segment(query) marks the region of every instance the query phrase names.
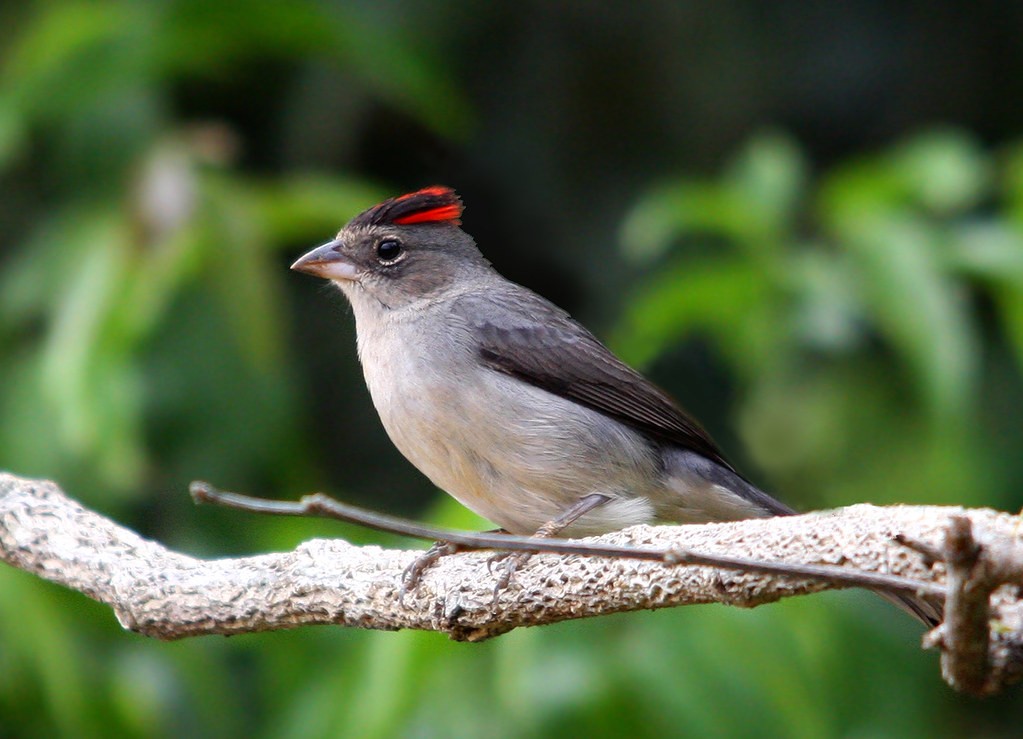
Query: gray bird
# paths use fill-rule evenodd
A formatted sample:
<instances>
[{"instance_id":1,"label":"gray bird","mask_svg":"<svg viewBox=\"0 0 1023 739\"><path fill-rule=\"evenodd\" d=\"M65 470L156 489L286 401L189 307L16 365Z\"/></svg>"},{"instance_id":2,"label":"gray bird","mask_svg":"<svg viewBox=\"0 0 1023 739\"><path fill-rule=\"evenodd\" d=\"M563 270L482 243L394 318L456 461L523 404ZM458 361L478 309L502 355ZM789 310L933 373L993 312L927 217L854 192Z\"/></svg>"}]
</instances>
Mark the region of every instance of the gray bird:
<instances>
[{"instance_id":1,"label":"gray bird","mask_svg":"<svg viewBox=\"0 0 1023 739\"><path fill-rule=\"evenodd\" d=\"M734 469L707 433L662 390L624 363L566 312L533 292L500 276L461 227L462 203L453 190L436 185L386 201L356 216L329 242L302 256L291 268L333 281L350 302L356 322L358 352L370 394L388 435L404 456L436 485L475 512L513 534L575 537L601 534L637 524L710 522L793 514L792 509L755 487ZM884 594L925 623L935 624L938 614L931 604L897 594Z\"/></svg>"}]
</instances>

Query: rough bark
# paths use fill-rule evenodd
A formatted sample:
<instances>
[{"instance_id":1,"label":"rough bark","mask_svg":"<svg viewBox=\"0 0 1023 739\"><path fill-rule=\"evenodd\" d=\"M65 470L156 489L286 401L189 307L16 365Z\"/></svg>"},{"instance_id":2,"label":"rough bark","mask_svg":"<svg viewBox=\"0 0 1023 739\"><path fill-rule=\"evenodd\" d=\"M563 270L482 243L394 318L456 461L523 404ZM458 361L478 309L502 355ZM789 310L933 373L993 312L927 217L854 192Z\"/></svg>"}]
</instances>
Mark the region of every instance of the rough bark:
<instances>
[{"instance_id":1,"label":"rough bark","mask_svg":"<svg viewBox=\"0 0 1023 739\"><path fill-rule=\"evenodd\" d=\"M53 483L0 474L0 557L9 564L82 593L111 607L124 628L161 639L282 629L313 623L390 630L406 628L440 631L460 640L479 641L517 628L617 612L714 602L751 607L842 585L825 580L610 558L538 554L516 573L515 586L494 596L494 575L488 571L489 552L469 552L446 557L428 570L416 590L400 598L402 573L420 552L355 546L338 539L308 541L289 552L210 560L190 557L143 538L71 500ZM911 578L930 585L946 583L944 555L950 530L959 531L958 550L970 552L969 571L976 572L992 610L980 622L994 621L983 636L989 642L979 678L976 658L968 659L968 684L956 686L974 693L992 693L1018 677L1023 667L1023 615L1018 588L1023 582L1023 553L1019 517L987 510L942 507L857 505L840 510L789 517L692 526L636 527L591 541L743 557L754 561L829 564ZM931 634L929 644L960 657L977 653L977 597L971 599L971 635L956 637L947 631L954 618ZM957 577L970 592L979 588L964 569ZM962 542L962 519L968 522L973 544Z\"/></svg>"}]
</instances>

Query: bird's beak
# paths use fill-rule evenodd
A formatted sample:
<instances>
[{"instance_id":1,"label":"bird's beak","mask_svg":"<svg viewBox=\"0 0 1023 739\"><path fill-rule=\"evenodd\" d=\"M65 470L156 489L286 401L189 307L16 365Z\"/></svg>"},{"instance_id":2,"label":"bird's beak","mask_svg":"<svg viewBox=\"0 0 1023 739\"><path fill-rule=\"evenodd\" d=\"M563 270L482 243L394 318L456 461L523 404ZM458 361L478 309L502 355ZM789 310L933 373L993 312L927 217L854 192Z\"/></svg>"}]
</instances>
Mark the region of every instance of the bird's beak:
<instances>
[{"instance_id":1,"label":"bird's beak","mask_svg":"<svg viewBox=\"0 0 1023 739\"><path fill-rule=\"evenodd\" d=\"M344 256L341 249L342 243L337 240L326 243L306 253L291 265L291 269L327 279L355 281L359 278L360 272L356 266Z\"/></svg>"}]
</instances>

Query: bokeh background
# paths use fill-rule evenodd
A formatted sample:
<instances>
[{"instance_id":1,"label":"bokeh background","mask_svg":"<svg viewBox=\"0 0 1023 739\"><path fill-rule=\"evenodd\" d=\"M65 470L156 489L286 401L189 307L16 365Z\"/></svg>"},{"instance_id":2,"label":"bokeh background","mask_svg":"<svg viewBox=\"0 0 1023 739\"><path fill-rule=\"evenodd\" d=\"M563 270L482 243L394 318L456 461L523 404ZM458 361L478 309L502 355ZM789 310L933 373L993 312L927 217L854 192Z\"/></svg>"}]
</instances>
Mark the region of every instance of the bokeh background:
<instances>
[{"instance_id":1,"label":"bokeh background","mask_svg":"<svg viewBox=\"0 0 1023 739\"><path fill-rule=\"evenodd\" d=\"M267 496L291 497L317 489L375 509L466 527L485 526L433 488L388 444L361 381L349 312L335 291L287 269L293 259L378 199L436 182L456 186L466 202L465 226L500 270L569 309L699 416L748 476L804 510L861 502L955 503L1015 510L1023 504L1023 43L1023 4L1010 1L519 3L98 0L0 3L0 469L57 480L82 502L182 552L211 557L283 550L315 535L410 545L330 522L267 519L191 505L185 489L192 478ZM0 734L7 736L707 736L880 737L1018 735L1023 709L1018 693L982 702L953 695L939 680L935 654L920 652L917 625L877 599L854 593L825 594L750 611L713 607L633 614L516 632L482 645L456 644L436 635L322 628L165 644L124 633L107 608L6 567L0 570Z\"/></svg>"}]
</instances>

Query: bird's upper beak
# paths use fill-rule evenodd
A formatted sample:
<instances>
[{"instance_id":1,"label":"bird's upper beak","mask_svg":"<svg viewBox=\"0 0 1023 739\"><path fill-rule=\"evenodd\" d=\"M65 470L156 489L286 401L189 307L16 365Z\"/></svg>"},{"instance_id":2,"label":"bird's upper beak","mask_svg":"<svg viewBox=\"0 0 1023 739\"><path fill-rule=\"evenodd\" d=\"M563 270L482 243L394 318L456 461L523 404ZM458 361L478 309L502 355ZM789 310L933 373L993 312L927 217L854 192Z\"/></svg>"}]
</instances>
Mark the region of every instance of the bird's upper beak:
<instances>
[{"instance_id":1,"label":"bird's upper beak","mask_svg":"<svg viewBox=\"0 0 1023 739\"><path fill-rule=\"evenodd\" d=\"M359 279L360 271L342 252L342 243L338 240L333 240L313 249L301 257L291 265L291 269L327 279L353 281Z\"/></svg>"}]
</instances>

